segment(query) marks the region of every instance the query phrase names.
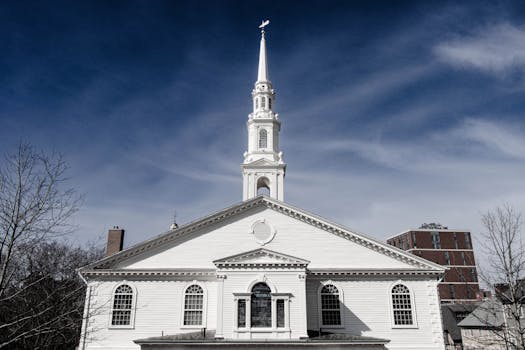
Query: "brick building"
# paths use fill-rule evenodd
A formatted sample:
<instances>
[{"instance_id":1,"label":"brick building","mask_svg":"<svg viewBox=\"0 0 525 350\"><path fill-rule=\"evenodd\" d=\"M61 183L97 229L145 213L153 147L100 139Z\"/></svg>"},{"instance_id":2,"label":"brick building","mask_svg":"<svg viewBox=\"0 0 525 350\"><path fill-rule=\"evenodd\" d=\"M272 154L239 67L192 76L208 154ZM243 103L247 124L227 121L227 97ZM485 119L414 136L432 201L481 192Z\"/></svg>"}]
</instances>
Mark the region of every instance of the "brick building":
<instances>
[{"instance_id":1,"label":"brick building","mask_svg":"<svg viewBox=\"0 0 525 350\"><path fill-rule=\"evenodd\" d=\"M387 243L401 249L409 251L413 254L442 265L447 266L447 270L442 282L439 285L439 292L442 303L447 303L468 302L478 300L479 288L475 260L470 232L460 230L438 229L411 229L387 239Z\"/></svg>"}]
</instances>

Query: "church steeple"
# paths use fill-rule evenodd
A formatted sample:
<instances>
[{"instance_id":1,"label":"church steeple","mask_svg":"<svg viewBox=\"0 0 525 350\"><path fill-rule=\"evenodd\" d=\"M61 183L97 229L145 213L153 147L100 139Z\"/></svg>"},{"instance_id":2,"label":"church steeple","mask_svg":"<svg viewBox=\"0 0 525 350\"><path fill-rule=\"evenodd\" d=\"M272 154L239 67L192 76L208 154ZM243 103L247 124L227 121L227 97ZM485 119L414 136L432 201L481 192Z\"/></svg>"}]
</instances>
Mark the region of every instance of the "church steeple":
<instances>
[{"instance_id":1,"label":"church steeple","mask_svg":"<svg viewBox=\"0 0 525 350\"><path fill-rule=\"evenodd\" d=\"M279 134L281 125L278 114L273 111L275 103L275 93L269 80L268 75L267 54L266 49L265 28L269 23L268 19L261 24L261 36L259 56L258 74L252 94L253 106L253 112L249 114L247 125L248 133L248 149L244 154L244 161L241 166L243 177L243 201L252 198L265 191L271 197L282 201L284 197L284 178L286 167L282 153L279 149Z\"/></svg>"},{"instance_id":2,"label":"church steeple","mask_svg":"<svg viewBox=\"0 0 525 350\"><path fill-rule=\"evenodd\" d=\"M258 75L257 82L265 82L269 81L268 76L267 56L266 51L266 44L264 27L262 27L261 34L261 36L259 58Z\"/></svg>"}]
</instances>

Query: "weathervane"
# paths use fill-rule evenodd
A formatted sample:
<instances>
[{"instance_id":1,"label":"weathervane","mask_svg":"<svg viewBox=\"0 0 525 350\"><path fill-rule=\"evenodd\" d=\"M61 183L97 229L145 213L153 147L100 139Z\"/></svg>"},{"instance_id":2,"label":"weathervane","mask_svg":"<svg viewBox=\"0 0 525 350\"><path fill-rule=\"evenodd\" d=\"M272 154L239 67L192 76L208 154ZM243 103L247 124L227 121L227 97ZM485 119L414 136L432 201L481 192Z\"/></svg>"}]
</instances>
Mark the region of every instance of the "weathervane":
<instances>
[{"instance_id":1,"label":"weathervane","mask_svg":"<svg viewBox=\"0 0 525 350\"><path fill-rule=\"evenodd\" d=\"M265 29L264 31L264 29L268 24L269 26L270 21L268 20L263 20L260 26L258 27L261 29L261 33L264 38Z\"/></svg>"}]
</instances>

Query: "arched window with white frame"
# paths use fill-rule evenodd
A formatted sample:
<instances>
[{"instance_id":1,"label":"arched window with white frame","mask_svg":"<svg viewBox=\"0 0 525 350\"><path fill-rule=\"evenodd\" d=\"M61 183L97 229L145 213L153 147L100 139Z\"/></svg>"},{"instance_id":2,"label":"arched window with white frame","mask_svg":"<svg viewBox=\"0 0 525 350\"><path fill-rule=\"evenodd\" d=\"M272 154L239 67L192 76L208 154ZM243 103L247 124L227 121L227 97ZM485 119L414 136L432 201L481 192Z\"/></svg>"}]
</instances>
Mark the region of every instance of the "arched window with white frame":
<instances>
[{"instance_id":1,"label":"arched window with white frame","mask_svg":"<svg viewBox=\"0 0 525 350\"><path fill-rule=\"evenodd\" d=\"M204 291L202 287L196 284L193 284L186 288L184 296L184 309L183 322L184 326L203 326L204 302Z\"/></svg>"},{"instance_id":2,"label":"arched window with white frame","mask_svg":"<svg viewBox=\"0 0 525 350\"><path fill-rule=\"evenodd\" d=\"M339 290L335 285L331 284L326 284L321 288L320 293L320 302L321 322L321 326L324 327L336 326L337 327L341 326L341 315L340 298L340 294Z\"/></svg>"},{"instance_id":3,"label":"arched window with white frame","mask_svg":"<svg viewBox=\"0 0 525 350\"><path fill-rule=\"evenodd\" d=\"M400 283L393 286L391 290L392 305L393 321L393 326L414 326L414 316L412 304L412 300L410 291L406 285Z\"/></svg>"},{"instance_id":4,"label":"arched window with white frame","mask_svg":"<svg viewBox=\"0 0 525 350\"><path fill-rule=\"evenodd\" d=\"M132 326L133 316L134 294L134 290L130 285L126 284L120 284L115 290L113 296L112 310L111 317L111 326L119 327L120 326L124 327L128 326Z\"/></svg>"}]
</instances>

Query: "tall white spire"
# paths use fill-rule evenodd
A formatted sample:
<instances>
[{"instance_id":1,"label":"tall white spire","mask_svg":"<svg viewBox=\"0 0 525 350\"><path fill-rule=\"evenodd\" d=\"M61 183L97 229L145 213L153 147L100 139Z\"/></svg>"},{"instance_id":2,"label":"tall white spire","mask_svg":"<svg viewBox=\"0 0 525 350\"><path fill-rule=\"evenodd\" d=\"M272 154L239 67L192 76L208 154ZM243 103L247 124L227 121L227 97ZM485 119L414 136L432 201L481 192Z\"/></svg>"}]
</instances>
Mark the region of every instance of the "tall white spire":
<instances>
[{"instance_id":1,"label":"tall white spire","mask_svg":"<svg viewBox=\"0 0 525 350\"><path fill-rule=\"evenodd\" d=\"M283 160L283 155L279 148L279 134L281 125L278 114L273 111L275 103L275 93L268 78L267 54L264 28L270 23L266 19L259 27L261 31L261 36L258 71L258 77L252 92L253 112L249 114L247 125L248 133L248 149L244 154L244 161L241 166L243 177L243 201L252 198L264 191L271 197L282 201L284 197L284 178L286 166Z\"/></svg>"},{"instance_id":2,"label":"tall white spire","mask_svg":"<svg viewBox=\"0 0 525 350\"><path fill-rule=\"evenodd\" d=\"M264 26L260 25L262 26L261 32L260 49L259 58L258 75L257 82L265 82L269 81L268 78L267 53L266 55L266 44ZM265 23L264 21L263 24Z\"/></svg>"}]
</instances>

